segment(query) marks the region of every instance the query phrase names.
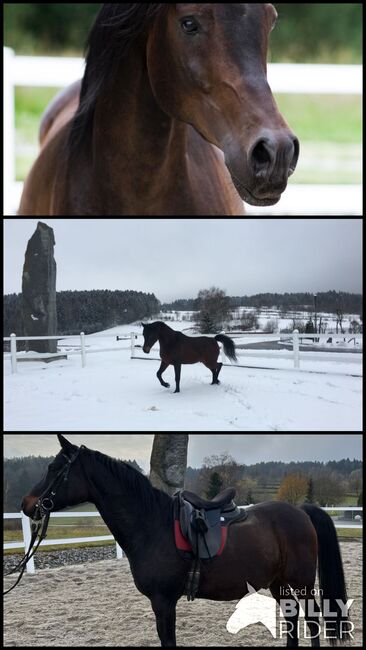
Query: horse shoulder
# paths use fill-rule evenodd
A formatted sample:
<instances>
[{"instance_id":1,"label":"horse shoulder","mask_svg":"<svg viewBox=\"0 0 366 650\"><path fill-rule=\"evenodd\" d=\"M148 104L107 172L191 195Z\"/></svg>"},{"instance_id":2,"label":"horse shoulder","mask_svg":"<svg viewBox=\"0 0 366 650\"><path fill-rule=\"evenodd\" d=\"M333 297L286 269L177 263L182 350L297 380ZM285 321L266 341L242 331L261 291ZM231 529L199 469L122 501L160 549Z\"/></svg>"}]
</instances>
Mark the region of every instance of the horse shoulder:
<instances>
[{"instance_id":1,"label":"horse shoulder","mask_svg":"<svg viewBox=\"0 0 366 650\"><path fill-rule=\"evenodd\" d=\"M52 207L57 179L66 177L66 161L64 144L69 132L69 125L65 125L45 146L41 151L30 172L25 182L19 209L17 214L20 216L38 215L36 216L49 216L54 214Z\"/></svg>"},{"instance_id":2,"label":"horse shoulder","mask_svg":"<svg viewBox=\"0 0 366 650\"><path fill-rule=\"evenodd\" d=\"M42 116L39 133L39 139L41 147L44 148L49 141L73 118L79 106L81 86L81 80L79 80L60 92L51 102Z\"/></svg>"}]
</instances>

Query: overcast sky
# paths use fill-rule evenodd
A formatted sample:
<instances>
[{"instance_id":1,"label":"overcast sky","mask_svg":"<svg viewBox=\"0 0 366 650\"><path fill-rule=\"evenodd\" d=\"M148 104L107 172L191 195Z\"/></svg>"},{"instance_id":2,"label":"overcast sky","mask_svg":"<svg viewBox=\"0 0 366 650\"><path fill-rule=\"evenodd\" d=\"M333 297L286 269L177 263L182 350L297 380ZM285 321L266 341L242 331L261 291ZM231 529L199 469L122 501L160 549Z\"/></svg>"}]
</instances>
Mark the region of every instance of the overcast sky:
<instances>
[{"instance_id":1,"label":"overcast sky","mask_svg":"<svg viewBox=\"0 0 366 650\"><path fill-rule=\"evenodd\" d=\"M87 219L47 219L47 224L54 229L56 242L55 257L57 264L57 290L110 289L131 289L154 293L161 302L183 298L196 297L199 289L218 286L230 295L250 295L262 292L284 292L340 290L361 293L362 219L236 219L205 220L199 219ZM21 292L21 277L27 243L37 226L37 219L4 219L5 255L4 293Z\"/></svg>"},{"instance_id":2,"label":"overcast sky","mask_svg":"<svg viewBox=\"0 0 366 650\"><path fill-rule=\"evenodd\" d=\"M339 460L343 458L362 459L362 434L287 434L190 434L188 465L200 468L205 457L224 452L230 453L237 462L248 464L269 461L317 461ZM109 455L127 460L136 460L144 470L148 472L154 434L67 434L66 438L77 445L84 444L90 448L98 450ZM50 456L57 454L60 448L56 434L4 434L5 457L18 457L32 455Z\"/></svg>"}]
</instances>

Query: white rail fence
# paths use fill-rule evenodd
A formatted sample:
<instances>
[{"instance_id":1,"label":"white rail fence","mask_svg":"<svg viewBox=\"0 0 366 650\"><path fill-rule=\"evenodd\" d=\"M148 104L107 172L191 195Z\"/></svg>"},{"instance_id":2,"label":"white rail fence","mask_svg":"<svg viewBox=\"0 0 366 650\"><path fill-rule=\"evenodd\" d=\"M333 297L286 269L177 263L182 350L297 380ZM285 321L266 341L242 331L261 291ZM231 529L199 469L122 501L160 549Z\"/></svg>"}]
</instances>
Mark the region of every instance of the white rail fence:
<instances>
[{"instance_id":1,"label":"white rail fence","mask_svg":"<svg viewBox=\"0 0 366 650\"><path fill-rule=\"evenodd\" d=\"M3 550L19 549L20 548L26 551L29 547L31 540L31 520L22 513L6 513L3 515L4 519L22 519L23 542L8 542L3 544ZM107 541L114 540L113 536L109 535L107 536L102 536L78 538L68 538L45 540L41 543L42 547L60 545L72 545L80 543ZM352 520L347 522L342 522L335 521L335 527L341 529L348 528L363 529L362 523L355 523L353 512L363 511L363 507L326 507L322 510L329 511L342 511L340 512L352 511ZM100 517L99 512L62 512L58 513L51 513L51 518L84 517ZM27 563L27 572L33 574L35 573L34 557ZM122 550L118 543L116 543L117 559L123 559L124 555ZM253 506L240 506L242 508L251 507Z\"/></svg>"},{"instance_id":2,"label":"white rail fence","mask_svg":"<svg viewBox=\"0 0 366 650\"><path fill-rule=\"evenodd\" d=\"M4 513L4 519L21 519L22 524L23 542L12 542L4 543L3 549L8 550L21 548L25 550L29 548L32 534L31 527L31 520L22 512L18 513ZM115 538L111 535L102 536L65 538L59 539L47 539L41 542L42 547L61 545L72 545L80 543L87 543L94 542L109 541ZM100 518L99 512L61 512L59 513L51 513L51 519L60 518L91 517L96 518ZM32 558L27 565L27 571L30 573L35 573L34 559ZM117 559L123 559L124 555L122 550L118 543L116 544Z\"/></svg>"},{"instance_id":3,"label":"white rail fence","mask_svg":"<svg viewBox=\"0 0 366 650\"><path fill-rule=\"evenodd\" d=\"M3 341L10 341L10 353L4 353L4 360L11 359L11 366L13 374L17 372L17 361L27 361L45 359L58 358L64 355L70 356L75 355L80 355L82 367L86 367L86 355L104 352L121 351L129 348L118 347L104 348L89 350L85 340L85 332L79 334L80 340L80 346L75 350L69 350L67 343L62 343L64 340L77 338L77 335L59 336L17 336L13 333L8 337L3 337ZM61 341L59 351L55 353L25 353L17 351L17 341L24 341L27 340L56 340ZM121 335L116 334L114 335L88 335L88 342L91 338L96 339L112 338L116 340L126 340L130 341L130 337L127 338Z\"/></svg>"},{"instance_id":4,"label":"white rail fence","mask_svg":"<svg viewBox=\"0 0 366 650\"><path fill-rule=\"evenodd\" d=\"M160 357L156 357L148 355L138 356L135 351L142 346L136 343L139 334L131 331L129 339L122 335L88 335L86 344L85 333L80 332L80 343L75 350L70 350L65 340L78 338L76 335L62 336L44 336L32 337L11 335L2 339L10 342L10 353L4 353L4 360L11 360L12 374L17 373L18 361L37 361L43 359L59 358L64 355L80 355L82 368L86 366L87 355L104 352L125 351L128 347L117 346L97 349L88 349L90 340L109 338L130 341L131 359L160 361ZM345 352L318 352L300 351L300 340L307 339L312 340L317 339L326 341L329 335L300 334L297 329L290 334L260 334L255 336L265 341L272 340L288 344L293 349L287 352L277 351L245 349L242 354L238 349L236 354L247 362L254 358L288 360L293 362L293 369L300 370L300 360L313 361L331 361L337 363L344 362L355 365L355 372L349 373L341 372L342 375L362 376L362 354ZM56 340L60 341L58 352L54 353L18 352L16 343L20 340ZM283 367L273 367L269 368L265 366L227 363L223 348L221 346L221 359L223 364L236 367L264 369L283 370ZM350 336L354 342L354 346L362 344L362 335ZM242 335L240 339L248 339L248 343L253 341L253 335ZM303 369L307 372L324 374L324 371L310 370Z\"/></svg>"},{"instance_id":5,"label":"white rail fence","mask_svg":"<svg viewBox=\"0 0 366 650\"><path fill-rule=\"evenodd\" d=\"M84 69L84 60L79 58L57 57L29 57L17 56L10 48L4 48L4 165L4 216L14 215L17 210L22 189L22 183L16 183L15 168L15 87L19 86L63 88L82 77ZM362 94L362 65L309 65L271 64L268 71L269 81L274 93L339 94ZM344 186L331 186L327 191L327 200L332 202L335 215L344 193L350 192L350 186L345 186L342 192L336 188ZM319 200L317 200L314 213L319 214ZM297 186L290 186L290 191L297 193ZM297 208L304 202L296 200ZM332 198L333 189L336 195ZM314 191L320 191L318 186Z\"/></svg>"},{"instance_id":6,"label":"white rail fence","mask_svg":"<svg viewBox=\"0 0 366 650\"><path fill-rule=\"evenodd\" d=\"M298 330L294 330L291 334L269 334L257 335L265 342L269 340L278 341L283 343L288 342L292 348L289 352L248 349L242 351L236 349L237 357L243 359L247 363L253 358L284 360L292 361L292 367L296 370L300 369L300 361L329 361L337 363L344 362L355 365L355 373L349 373L353 376L362 376L362 354L357 354L344 352L320 352L300 351L300 340L307 339L314 340L314 338L326 340L330 335L299 334ZM148 360L160 361L160 357L150 357L149 355L137 356L136 349L141 346L136 345L137 336L133 331L131 334L131 359ZM222 346L221 349L221 360L223 364L232 367L283 370L283 367L274 367L269 368L265 366L253 365L245 365L241 363L232 363L227 361ZM253 340L253 334L240 336L241 339L246 339L251 343ZM316 374L319 373L323 374L327 371L307 370L302 371ZM351 338L362 342L362 338L359 334L357 337L353 336ZM344 375L350 374L342 372L341 374ZM285 370L292 369L290 367Z\"/></svg>"}]
</instances>

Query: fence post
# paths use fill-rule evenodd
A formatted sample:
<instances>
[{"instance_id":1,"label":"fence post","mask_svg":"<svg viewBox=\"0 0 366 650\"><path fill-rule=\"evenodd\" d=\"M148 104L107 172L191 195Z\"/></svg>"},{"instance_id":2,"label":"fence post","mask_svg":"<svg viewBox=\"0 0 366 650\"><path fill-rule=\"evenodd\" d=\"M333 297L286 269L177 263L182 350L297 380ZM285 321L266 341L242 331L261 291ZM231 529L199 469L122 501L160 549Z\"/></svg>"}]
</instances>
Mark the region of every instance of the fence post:
<instances>
[{"instance_id":1,"label":"fence post","mask_svg":"<svg viewBox=\"0 0 366 650\"><path fill-rule=\"evenodd\" d=\"M122 560L124 558L124 554L122 549L118 543L116 543L117 557L118 560Z\"/></svg>"},{"instance_id":2,"label":"fence post","mask_svg":"<svg viewBox=\"0 0 366 650\"><path fill-rule=\"evenodd\" d=\"M10 342L11 360L12 374L13 374L17 372L17 359L16 357L17 351L16 334L12 333L10 336Z\"/></svg>"},{"instance_id":3,"label":"fence post","mask_svg":"<svg viewBox=\"0 0 366 650\"><path fill-rule=\"evenodd\" d=\"M85 333L83 332L80 333L81 345L81 352L82 366L83 368L86 366L86 362L85 343Z\"/></svg>"},{"instance_id":4,"label":"fence post","mask_svg":"<svg viewBox=\"0 0 366 650\"><path fill-rule=\"evenodd\" d=\"M133 359L135 354L135 333L133 332L130 333L131 339L131 359Z\"/></svg>"},{"instance_id":5,"label":"fence post","mask_svg":"<svg viewBox=\"0 0 366 650\"><path fill-rule=\"evenodd\" d=\"M296 328L293 332L293 343L294 363L294 368L298 368L300 367L299 348L299 332Z\"/></svg>"},{"instance_id":6,"label":"fence post","mask_svg":"<svg viewBox=\"0 0 366 650\"><path fill-rule=\"evenodd\" d=\"M15 179L15 106L13 76L13 71L15 55L14 51L9 48L3 48L4 98L3 145L3 164L4 216L8 216L14 213L14 208L18 206L13 206L13 195Z\"/></svg>"},{"instance_id":7,"label":"fence post","mask_svg":"<svg viewBox=\"0 0 366 650\"><path fill-rule=\"evenodd\" d=\"M22 511L21 515L23 535L24 542L25 548L25 553L30 546L31 540L31 527L30 520ZM27 572L33 574L35 573L34 557L27 562Z\"/></svg>"}]
</instances>

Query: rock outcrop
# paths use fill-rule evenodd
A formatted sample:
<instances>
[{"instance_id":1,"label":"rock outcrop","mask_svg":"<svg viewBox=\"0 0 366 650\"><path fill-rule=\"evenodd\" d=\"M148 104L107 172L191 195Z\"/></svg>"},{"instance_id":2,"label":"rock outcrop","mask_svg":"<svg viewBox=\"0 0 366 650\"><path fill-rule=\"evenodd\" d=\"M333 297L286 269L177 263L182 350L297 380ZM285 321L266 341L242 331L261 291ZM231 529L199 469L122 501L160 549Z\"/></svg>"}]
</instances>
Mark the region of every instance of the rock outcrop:
<instances>
[{"instance_id":1,"label":"rock outcrop","mask_svg":"<svg viewBox=\"0 0 366 650\"><path fill-rule=\"evenodd\" d=\"M54 249L55 241L53 229L42 222L38 222L37 228L28 243L23 270L22 285L22 313L23 335L36 336L57 335L56 293L56 263L54 257ZM26 349L39 352L52 353L57 352L57 340L40 340L38 341L26 341Z\"/></svg>"},{"instance_id":2,"label":"rock outcrop","mask_svg":"<svg viewBox=\"0 0 366 650\"><path fill-rule=\"evenodd\" d=\"M155 434L153 449L151 459L151 470L150 479L154 487L158 488L172 495L178 490L184 487L185 473L186 474L189 434Z\"/></svg>"}]
</instances>

